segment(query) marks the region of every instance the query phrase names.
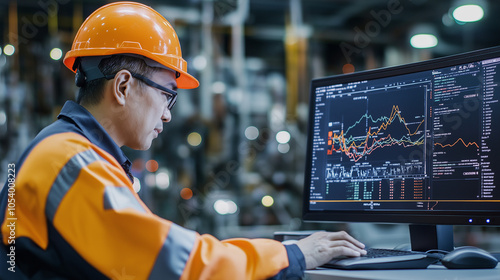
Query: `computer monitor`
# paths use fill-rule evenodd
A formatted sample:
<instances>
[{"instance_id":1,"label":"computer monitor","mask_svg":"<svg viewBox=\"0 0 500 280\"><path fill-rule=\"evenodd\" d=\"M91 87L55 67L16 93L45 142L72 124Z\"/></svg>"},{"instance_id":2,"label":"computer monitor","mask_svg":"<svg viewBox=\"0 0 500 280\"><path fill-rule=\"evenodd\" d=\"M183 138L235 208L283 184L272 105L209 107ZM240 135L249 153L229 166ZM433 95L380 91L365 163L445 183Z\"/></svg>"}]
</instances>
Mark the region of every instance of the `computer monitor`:
<instances>
[{"instance_id":1,"label":"computer monitor","mask_svg":"<svg viewBox=\"0 0 500 280\"><path fill-rule=\"evenodd\" d=\"M316 79L311 82L303 212L303 221L341 222L401 223L410 225L410 237L413 250L453 249L453 225L500 225L500 46L457 55L404 65Z\"/></svg>"}]
</instances>

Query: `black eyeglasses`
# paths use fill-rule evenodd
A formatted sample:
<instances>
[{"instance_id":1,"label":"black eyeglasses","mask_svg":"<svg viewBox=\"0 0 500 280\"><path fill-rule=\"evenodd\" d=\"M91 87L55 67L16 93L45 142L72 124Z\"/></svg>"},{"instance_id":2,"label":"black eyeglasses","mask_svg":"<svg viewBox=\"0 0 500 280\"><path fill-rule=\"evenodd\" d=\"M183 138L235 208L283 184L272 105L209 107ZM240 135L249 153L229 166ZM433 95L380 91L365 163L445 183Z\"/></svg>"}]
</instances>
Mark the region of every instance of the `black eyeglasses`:
<instances>
[{"instance_id":1,"label":"black eyeglasses","mask_svg":"<svg viewBox=\"0 0 500 280\"><path fill-rule=\"evenodd\" d=\"M177 92L173 90L169 89L158 84L146 77L139 74L138 74L131 72L131 75L135 78L143 82L147 85L160 90L161 91L167 96L167 100L168 104L167 107L170 111L172 109L176 102L177 96ZM116 74L114 75L106 75L105 78L109 80L114 78Z\"/></svg>"}]
</instances>

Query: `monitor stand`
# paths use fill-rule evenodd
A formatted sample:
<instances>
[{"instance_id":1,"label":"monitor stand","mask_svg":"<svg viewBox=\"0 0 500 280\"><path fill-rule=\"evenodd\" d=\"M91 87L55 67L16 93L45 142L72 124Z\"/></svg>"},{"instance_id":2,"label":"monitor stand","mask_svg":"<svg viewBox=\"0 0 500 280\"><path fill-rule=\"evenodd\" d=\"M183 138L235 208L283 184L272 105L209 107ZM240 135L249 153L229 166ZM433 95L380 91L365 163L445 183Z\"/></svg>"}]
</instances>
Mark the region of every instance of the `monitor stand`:
<instances>
[{"instance_id":1,"label":"monitor stand","mask_svg":"<svg viewBox=\"0 0 500 280\"><path fill-rule=\"evenodd\" d=\"M411 224L413 225L409 225L411 245L411 250L425 252L434 249L443 250L451 252L454 248L453 233L453 225L423 225L419 224L415 225Z\"/></svg>"}]
</instances>

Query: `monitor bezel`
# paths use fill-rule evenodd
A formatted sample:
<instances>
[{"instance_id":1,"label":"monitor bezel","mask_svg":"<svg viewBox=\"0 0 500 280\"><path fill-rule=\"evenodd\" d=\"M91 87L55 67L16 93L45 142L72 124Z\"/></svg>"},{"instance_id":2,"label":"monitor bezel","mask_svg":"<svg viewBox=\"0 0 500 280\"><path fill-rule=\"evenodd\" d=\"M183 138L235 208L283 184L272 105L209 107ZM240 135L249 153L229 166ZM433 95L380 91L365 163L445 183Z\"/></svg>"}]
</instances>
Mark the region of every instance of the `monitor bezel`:
<instances>
[{"instance_id":1,"label":"monitor bezel","mask_svg":"<svg viewBox=\"0 0 500 280\"><path fill-rule=\"evenodd\" d=\"M454 55L401 65L357 72L313 79L310 84L309 116L307 132L308 136L307 142L303 200L303 220L306 222L355 222L421 224L444 225L500 225L500 210L495 212L477 211L471 213L468 211L428 211L424 210L406 211L364 210L359 211L351 210L326 210L322 211L309 209L309 201L311 172L310 174L312 159L312 123L314 120L314 109L310 108L314 105L315 93L315 88L321 86L382 78L448 67L465 63L500 57L500 46L494 47L467 52Z\"/></svg>"}]
</instances>

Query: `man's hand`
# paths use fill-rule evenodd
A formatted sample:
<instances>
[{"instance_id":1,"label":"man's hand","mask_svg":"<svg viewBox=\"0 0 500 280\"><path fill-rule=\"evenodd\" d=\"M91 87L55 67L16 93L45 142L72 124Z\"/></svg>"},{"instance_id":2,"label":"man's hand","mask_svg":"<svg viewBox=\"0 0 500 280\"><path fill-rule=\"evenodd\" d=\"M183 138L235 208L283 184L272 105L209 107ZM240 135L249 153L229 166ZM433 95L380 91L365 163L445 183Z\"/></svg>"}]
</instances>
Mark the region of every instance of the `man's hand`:
<instances>
[{"instance_id":1,"label":"man's hand","mask_svg":"<svg viewBox=\"0 0 500 280\"><path fill-rule=\"evenodd\" d=\"M356 257L367 254L363 248L366 246L342 230L342 232L317 232L303 239L299 240L296 244L302 252L305 258L306 266L307 269L311 269L321 265L327 262L333 258L341 256Z\"/></svg>"}]
</instances>

